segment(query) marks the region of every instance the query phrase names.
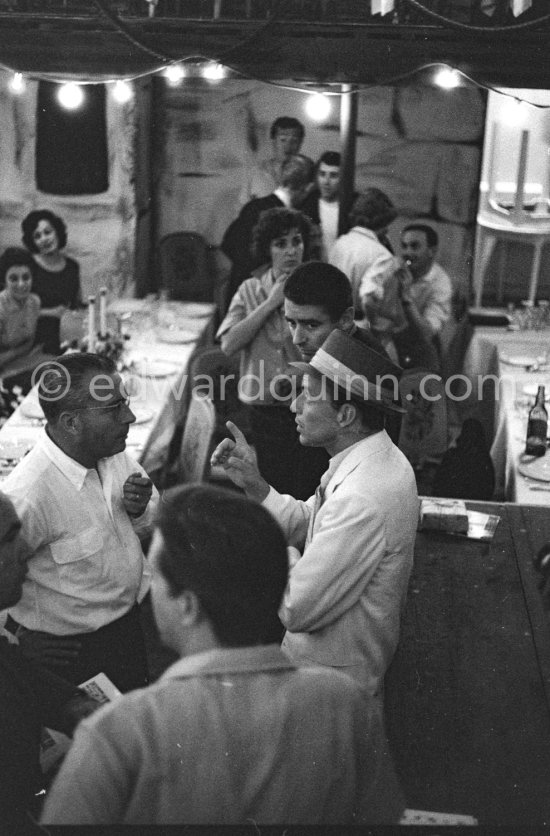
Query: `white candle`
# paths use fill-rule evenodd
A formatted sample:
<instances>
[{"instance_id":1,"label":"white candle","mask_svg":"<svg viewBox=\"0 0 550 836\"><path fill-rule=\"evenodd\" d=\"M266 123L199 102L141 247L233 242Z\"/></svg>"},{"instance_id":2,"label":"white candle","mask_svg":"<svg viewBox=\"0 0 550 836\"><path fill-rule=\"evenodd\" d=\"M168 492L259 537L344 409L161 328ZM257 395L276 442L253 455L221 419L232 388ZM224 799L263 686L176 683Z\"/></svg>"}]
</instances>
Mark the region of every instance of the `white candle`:
<instances>
[{"instance_id":1,"label":"white candle","mask_svg":"<svg viewBox=\"0 0 550 836\"><path fill-rule=\"evenodd\" d=\"M107 334L107 324L106 307L106 303L107 287L100 288L99 303L99 336L104 338Z\"/></svg>"},{"instance_id":2,"label":"white candle","mask_svg":"<svg viewBox=\"0 0 550 836\"><path fill-rule=\"evenodd\" d=\"M96 338L95 333L95 296L88 296L88 352L94 352Z\"/></svg>"}]
</instances>

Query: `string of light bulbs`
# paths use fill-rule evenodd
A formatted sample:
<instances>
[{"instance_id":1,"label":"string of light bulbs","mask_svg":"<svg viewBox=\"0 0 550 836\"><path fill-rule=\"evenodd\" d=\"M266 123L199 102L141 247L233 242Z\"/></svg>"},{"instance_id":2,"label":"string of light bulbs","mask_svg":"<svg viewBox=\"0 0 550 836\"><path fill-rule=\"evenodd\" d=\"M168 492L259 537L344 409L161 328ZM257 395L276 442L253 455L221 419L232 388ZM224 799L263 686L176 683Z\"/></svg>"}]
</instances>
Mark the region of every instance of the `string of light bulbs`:
<instances>
[{"instance_id":1,"label":"string of light bulbs","mask_svg":"<svg viewBox=\"0 0 550 836\"><path fill-rule=\"evenodd\" d=\"M405 73L375 80L371 83L351 84L349 90L343 90L343 84L325 84L324 87L338 87L339 89L319 89L323 85L295 85L246 75L237 68L202 55L191 55L158 67L120 78L64 78L48 73L21 72L0 63L0 70L12 75L8 85L13 94L20 95L26 91L26 81L46 81L59 85L58 97L62 106L70 110L81 107L85 98L83 88L88 85L104 84L111 89L114 100L121 104L127 103L134 95L132 83L144 78L161 75L171 87L178 87L188 78L199 78L212 83L223 81L230 74L278 88L308 95L311 100L308 110L312 118L322 121L330 114L330 98L359 93L375 87L399 85L415 77L431 73L430 82L442 88L450 91L468 84L485 91L490 91L515 101L519 105L525 105L541 109L550 109L550 104L543 104L475 79L464 71L442 62L432 62L424 64Z\"/></svg>"}]
</instances>

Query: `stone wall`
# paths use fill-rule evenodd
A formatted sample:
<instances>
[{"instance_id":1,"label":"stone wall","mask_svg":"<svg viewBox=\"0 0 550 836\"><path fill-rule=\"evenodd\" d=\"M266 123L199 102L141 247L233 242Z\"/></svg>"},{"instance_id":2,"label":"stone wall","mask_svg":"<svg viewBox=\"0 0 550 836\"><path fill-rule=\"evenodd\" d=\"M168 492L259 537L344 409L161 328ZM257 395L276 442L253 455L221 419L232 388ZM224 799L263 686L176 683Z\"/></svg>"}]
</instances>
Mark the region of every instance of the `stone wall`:
<instances>
[{"instance_id":1,"label":"stone wall","mask_svg":"<svg viewBox=\"0 0 550 836\"><path fill-rule=\"evenodd\" d=\"M485 112L485 98L476 88L460 88L447 92L429 85L410 85L401 88L376 87L360 92L356 161L356 189L376 186L387 192L401 212L389 234L396 245L400 228L411 219L426 219L438 229L441 241L439 259L448 270L457 286L467 291L469 285ZM232 79L215 84L189 79L179 88L162 87L161 126L157 126L159 157L157 203L158 235L185 229L200 232L212 245L218 245L225 229L239 209L237 200L246 168L270 155L269 125L279 114L299 117L307 129L302 151L315 159L324 151L340 149L338 97L331 97L332 115L322 126L307 119L304 112L306 94L258 82Z\"/></svg>"}]
</instances>

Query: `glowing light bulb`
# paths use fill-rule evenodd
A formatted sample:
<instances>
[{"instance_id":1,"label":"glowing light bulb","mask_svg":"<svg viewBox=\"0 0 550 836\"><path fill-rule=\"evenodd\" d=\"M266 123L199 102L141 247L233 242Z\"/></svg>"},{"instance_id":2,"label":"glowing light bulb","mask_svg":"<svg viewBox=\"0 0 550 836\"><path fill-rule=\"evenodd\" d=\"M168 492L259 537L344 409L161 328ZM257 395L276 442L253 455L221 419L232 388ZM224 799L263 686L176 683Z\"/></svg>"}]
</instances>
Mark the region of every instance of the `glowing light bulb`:
<instances>
[{"instance_id":1,"label":"glowing light bulb","mask_svg":"<svg viewBox=\"0 0 550 836\"><path fill-rule=\"evenodd\" d=\"M84 100L84 93L81 86L73 82L69 82L60 86L57 95L59 103L65 108L69 110L78 109L82 104Z\"/></svg>"},{"instance_id":2,"label":"glowing light bulb","mask_svg":"<svg viewBox=\"0 0 550 836\"><path fill-rule=\"evenodd\" d=\"M461 82L460 74L456 70L449 67L443 67L435 74L434 81L438 86L444 89L452 89L460 86Z\"/></svg>"},{"instance_id":3,"label":"glowing light bulb","mask_svg":"<svg viewBox=\"0 0 550 836\"><path fill-rule=\"evenodd\" d=\"M131 100L133 96L133 90L131 84L125 80L117 80L115 83L112 91L113 97L119 104L123 104Z\"/></svg>"},{"instance_id":4,"label":"glowing light bulb","mask_svg":"<svg viewBox=\"0 0 550 836\"><path fill-rule=\"evenodd\" d=\"M222 64L216 63L209 63L202 68L202 77L210 81L217 81L223 79L225 76L225 69Z\"/></svg>"},{"instance_id":5,"label":"glowing light bulb","mask_svg":"<svg viewBox=\"0 0 550 836\"><path fill-rule=\"evenodd\" d=\"M308 116L314 121L321 122L327 119L331 111L331 107L329 97L321 93L314 93L309 96L305 104L305 109Z\"/></svg>"},{"instance_id":6,"label":"glowing light bulb","mask_svg":"<svg viewBox=\"0 0 550 836\"><path fill-rule=\"evenodd\" d=\"M178 86L186 74L184 67L180 64L172 64L165 69L163 74L167 81L170 86Z\"/></svg>"},{"instance_id":7,"label":"glowing light bulb","mask_svg":"<svg viewBox=\"0 0 550 836\"><path fill-rule=\"evenodd\" d=\"M26 88L26 83L24 78L22 74L17 72L13 76L9 83L9 88L11 92L18 95L23 93Z\"/></svg>"}]
</instances>

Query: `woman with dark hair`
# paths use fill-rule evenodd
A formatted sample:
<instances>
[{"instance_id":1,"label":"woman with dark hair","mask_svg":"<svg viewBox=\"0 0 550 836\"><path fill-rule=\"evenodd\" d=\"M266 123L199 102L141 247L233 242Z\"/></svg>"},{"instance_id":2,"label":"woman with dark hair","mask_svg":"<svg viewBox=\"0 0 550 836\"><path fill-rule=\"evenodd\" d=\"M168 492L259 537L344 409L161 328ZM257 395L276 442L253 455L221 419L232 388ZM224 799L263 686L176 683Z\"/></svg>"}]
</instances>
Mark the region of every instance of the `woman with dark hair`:
<instances>
[{"instance_id":1,"label":"woman with dark hair","mask_svg":"<svg viewBox=\"0 0 550 836\"><path fill-rule=\"evenodd\" d=\"M5 373L12 361L29 353L33 345L40 308L40 300L32 291L34 262L30 254L21 248L11 247L6 249L0 258L0 284L3 288L0 292L0 375Z\"/></svg>"},{"instance_id":2,"label":"woman with dark hair","mask_svg":"<svg viewBox=\"0 0 550 836\"><path fill-rule=\"evenodd\" d=\"M41 301L41 310L36 337L36 343L43 344L45 350L55 354L59 353L59 340L60 320L67 309L78 309L81 305L80 270L78 262L61 252L67 243L66 225L61 218L49 210L44 209L30 212L22 222L23 242L32 255L35 264L33 289Z\"/></svg>"},{"instance_id":3,"label":"woman with dark hair","mask_svg":"<svg viewBox=\"0 0 550 836\"><path fill-rule=\"evenodd\" d=\"M291 400L291 372L288 363L302 359L299 350L295 347L283 313L284 286L289 275L308 255L312 225L308 218L299 211L283 208L273 208L262 213L253 233L254 248L259 262L266 264L259 277L249 278L240 285L231 302L227 313L218 331L222 349L229 356L241 352L239 395L241 402L251 405L251 440L256 450L262 474L279 492L295 494L298 464L296 452L296 430L294 417L289 408Z\"/></svg>"},{"instance_id":4,"label":"woman with dark hair","mask_svg":"<svg viewBox=\"0 0 550 836\"><path fill-rule=\"evenodd\" d=\"M40 300L32 291L34 262L30 254L22 248L10 247L0 257L0 297L0 426L13 411L18 403L18 394L25 393L30 389L30 373L43 356L39 351L32 349L36 331L40 308Z\"/></svg>"}]
</instances>

